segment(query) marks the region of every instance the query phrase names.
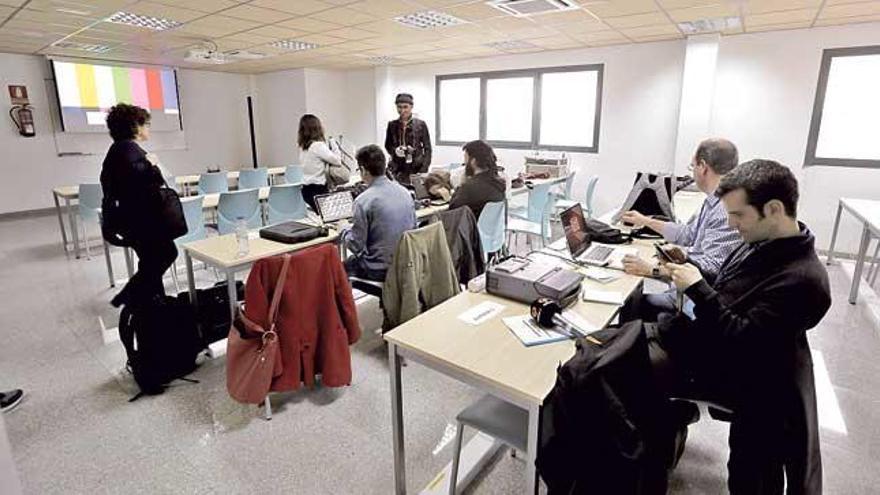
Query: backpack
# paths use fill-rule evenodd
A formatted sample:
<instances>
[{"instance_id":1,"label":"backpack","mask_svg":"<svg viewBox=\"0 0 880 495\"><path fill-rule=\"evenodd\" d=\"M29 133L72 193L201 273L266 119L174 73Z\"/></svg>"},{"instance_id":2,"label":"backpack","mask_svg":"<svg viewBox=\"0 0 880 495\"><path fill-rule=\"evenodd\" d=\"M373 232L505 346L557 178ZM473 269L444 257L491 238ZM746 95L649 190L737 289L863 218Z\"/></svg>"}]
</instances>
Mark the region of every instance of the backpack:
<instances>
[{"instance_id":1,"label":"backpack","mask_svg":"<svg viewBox=\"0 0 880 495\"><path fill-rule=\"evenodd\" d=\"M142 395L155 395L163 393L167 384L192 372L196 367L196 357L204 348L199 335L194 311L187 299L164 296L156 296L147 303L136 307L126 305L121 312L118 330L127 355L127 365L140 389L140 393L129 401L134 401Z\"/></svg>"}]
</instances>

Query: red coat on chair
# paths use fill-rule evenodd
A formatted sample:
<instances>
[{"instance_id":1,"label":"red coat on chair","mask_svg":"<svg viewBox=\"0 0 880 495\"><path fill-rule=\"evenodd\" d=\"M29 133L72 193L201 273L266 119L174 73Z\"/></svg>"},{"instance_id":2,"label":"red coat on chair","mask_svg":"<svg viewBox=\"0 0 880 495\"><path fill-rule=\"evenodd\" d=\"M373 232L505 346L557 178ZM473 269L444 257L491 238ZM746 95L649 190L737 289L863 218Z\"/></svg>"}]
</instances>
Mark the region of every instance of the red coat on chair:
<instances>
[{"instance_id":1,"label":"red coat on chair","mask_svg":"<svg viewBox=\"0 0 880 495\"><path fill-rule=\"evenodd\" d=\"M349 346L360 338L360 329L351 287L337 251L333 245L326 244L294 253L284 286L276 327L280 346L280 356L283 368L282 374L273 379L271 391L277 392L298 389L302 383L312 387L317 374L322 375L321 384L331 387L350 385L352 376ZM260 259L254 264L247 281L245 293L245 315L254 322L268 329L267 317L273 291L283 263L282 257Z\"/></svg>"}]
</instances>

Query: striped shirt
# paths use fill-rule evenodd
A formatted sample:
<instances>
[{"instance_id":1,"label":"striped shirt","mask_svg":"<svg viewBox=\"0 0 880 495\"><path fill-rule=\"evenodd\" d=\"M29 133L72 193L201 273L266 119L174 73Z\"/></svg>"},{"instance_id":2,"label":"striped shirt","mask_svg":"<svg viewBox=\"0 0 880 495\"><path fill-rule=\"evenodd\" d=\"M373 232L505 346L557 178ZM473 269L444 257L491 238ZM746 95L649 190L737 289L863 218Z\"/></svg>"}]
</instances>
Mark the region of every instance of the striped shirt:
<instances>
[{"instance_id":1,"label":"striped shirt","mask_svg":"<svg viewBox=\"0 0 880 495\"><path fill-rule=\"evenodd\" d=\"M702 273L713 279L717 276L724 261L742 242L741 237L737 231L728 225L727 214L720 199L713 194L709 194L704 201L699 214L694 216L685 224L669 222L665 224L662 234L667 241L688 248L688 260L699 268Z\"/></svg>"}]
</instances>

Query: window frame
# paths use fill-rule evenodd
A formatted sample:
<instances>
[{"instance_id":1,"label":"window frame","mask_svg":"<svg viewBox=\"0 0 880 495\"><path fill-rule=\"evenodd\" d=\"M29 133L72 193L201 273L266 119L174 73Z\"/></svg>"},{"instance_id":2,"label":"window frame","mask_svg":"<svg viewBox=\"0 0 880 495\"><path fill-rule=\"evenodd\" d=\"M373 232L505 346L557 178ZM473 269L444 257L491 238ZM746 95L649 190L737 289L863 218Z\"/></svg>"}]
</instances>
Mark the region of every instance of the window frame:
<instances>
[{"instance_id":1,"label":"window frame","mask_svg":"<svg viewBox=\"0 0 880 495\"><path fill-rule=\"evenodd\" d=\"M435 130L438 146L463 146L465 142L443 140L440 132L442 115L441 108L441 82L446 80L478 78L480 82L479 139L484 140L492 146L505 149L519 149L593 153L599 152L599 143L604 74L604 63L594 64L480 72L440 75L435 75ZM592 146L540 145L541 105L541 94L543 75L549 73L580 72L596 71L597 83ZM526 76L533 78L531 142L519 141L486 140L487 122L487 82L491 79L507 79Z\"/></svg>"},{"instance_id":2,"label":"window frame","mask_svg":"<svg viewBox=\"0 0 880 495\"><path fill-rule=\"evenodd\" d=\"M813 109L812 113L804 162L804 167L817 166L833 166L867 168L880 168L880 159L862 159L823 157L816 156L816 152L824 107L828 80L830 72L831 63L835 57L859 56L868 55L880 55L880 45L827 49L823 50Z\"/></svg>"}]
</instances>

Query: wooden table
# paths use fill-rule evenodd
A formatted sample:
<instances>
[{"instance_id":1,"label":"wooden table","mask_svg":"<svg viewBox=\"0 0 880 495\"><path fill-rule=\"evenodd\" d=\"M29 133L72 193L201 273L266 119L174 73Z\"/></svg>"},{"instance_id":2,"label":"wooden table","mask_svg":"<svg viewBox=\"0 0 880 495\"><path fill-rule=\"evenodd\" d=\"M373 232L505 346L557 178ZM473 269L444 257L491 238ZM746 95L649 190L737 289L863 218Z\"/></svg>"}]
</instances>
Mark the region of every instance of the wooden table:
<instances>
[{"instance_id":1,"label":"wooden table","mask_svg":"<svg viewBox=\"0 0 880 495\"><path fill-rule=\"evenodd\" d=\"M561 184L565 182L568 178L566 175L561 177L552 178L544 179L535 179L529 180L532 187L540 186L547 184ZM511 188L510 195L513 196L524 194L530 191L532 189L529 187L524 185L523 187L515 188Z\"/></svg>"},{"instance_id":2,"label":"wooden table","mask_svg":"<svg viewBox=\"0 0 880 495\"><path fill-rule=\"evenodd\" d=\"M880 200L857 199L851 198L840 198L837 210L828 253L827 264L833 263L834 252L842 211L846 210L863 224L862 235L856 261L851 288L848 300L850 304L855 304L857 299L858 291L867 251L872 238L880 239ZM875 260L873 277L876 281L878 267ZM874 255L875 259L880 249L879 243ZM869 270L869 279L872 274Z\"/></svg>"}]
</instances>

